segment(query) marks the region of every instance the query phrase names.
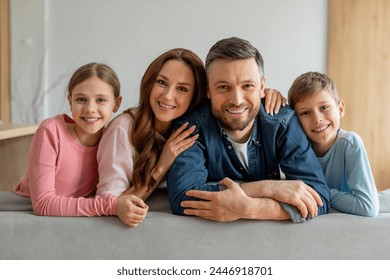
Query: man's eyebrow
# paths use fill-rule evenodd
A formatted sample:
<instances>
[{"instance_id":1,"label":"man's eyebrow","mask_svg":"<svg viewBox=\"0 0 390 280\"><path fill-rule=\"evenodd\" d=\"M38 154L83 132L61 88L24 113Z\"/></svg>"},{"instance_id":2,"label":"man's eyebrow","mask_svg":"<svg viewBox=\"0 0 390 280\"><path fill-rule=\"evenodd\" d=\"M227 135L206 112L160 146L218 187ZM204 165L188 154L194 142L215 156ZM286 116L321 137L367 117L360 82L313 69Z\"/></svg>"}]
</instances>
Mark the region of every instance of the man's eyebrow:
<instances>
[{"instance_id":1,"label":"man's eyebrow","mask_svg":"<svg viewBox=\"0 0 390 280\"><path fill-rule=\"evenodd\" d=\"M249 80L245 80L240 82L241 84L244 83L256 83L255 80L251 79L247 79ZM216 80L218 81L214 82L214 85L218 84L223 83L229 84L229 82L224 80Z\"/></svg>"},{"instance_id":2,"label":"man's eyebrow","mask_svg":"<svg viewBox=\"0 0 390 280\"><path fill-rule=\"evenodd\" d=\"M242 83L256 83L256 81L252 79L250 79L242 81Z\"/></svg>"},{"instance_id":3,"label":"man's eyebrow","mask_svg":"<svg viewBox=\"0 0 390 280\"><path fill-rule=\"evenodd\" d=\"M214 82L214 85L222 83L229 83L227 81L223 80L217 80L218 81Z\"/></svg>"}]
</instances>

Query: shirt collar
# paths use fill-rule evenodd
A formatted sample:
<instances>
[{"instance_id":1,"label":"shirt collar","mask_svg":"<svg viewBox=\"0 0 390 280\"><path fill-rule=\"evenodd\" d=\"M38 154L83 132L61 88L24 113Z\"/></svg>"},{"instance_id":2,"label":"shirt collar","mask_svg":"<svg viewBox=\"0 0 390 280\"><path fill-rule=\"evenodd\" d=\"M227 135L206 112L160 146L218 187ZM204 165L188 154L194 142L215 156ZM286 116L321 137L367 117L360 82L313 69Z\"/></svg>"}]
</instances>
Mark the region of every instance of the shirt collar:
<instances>
[{"instance_id":1,"label":"shirt collar","mask_svg":"<svg viewBox=\"0 0 390 280\"><path fill-rule=\"evenodd\" d=\"M261 144L260 137L258 137L258 124L257 126L258 121L258 117L255 117L254 122L254 126L251 134L250 139L248 142L248 144L252 143L252 142L260 146ZM217 124L219 131L220 135L224 138L230 140L229 136L226 130L218 120L217 119Z\"/></svg>"}]
</instances>

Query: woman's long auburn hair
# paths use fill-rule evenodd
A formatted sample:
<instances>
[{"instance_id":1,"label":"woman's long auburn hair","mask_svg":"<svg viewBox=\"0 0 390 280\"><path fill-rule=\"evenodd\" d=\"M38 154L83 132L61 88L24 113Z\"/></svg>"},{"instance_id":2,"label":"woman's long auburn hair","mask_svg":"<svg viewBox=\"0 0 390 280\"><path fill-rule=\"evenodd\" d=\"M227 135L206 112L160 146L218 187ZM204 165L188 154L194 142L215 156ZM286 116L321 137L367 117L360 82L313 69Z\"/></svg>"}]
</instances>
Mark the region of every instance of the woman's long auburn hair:
<instances>
[{"instance_id":1,"label":"woman's long auburn hair","mask_svg":"<svg viewBox=\"0 0 390 280\"><path fill-rule=\"evenodd\" d=\"M156 165L162 150L161 146L158 142L155 135L155 117L150 104L150 99L151 91L156 81L158 74L165 63L170 60L176 60L181 61L190 67L194 76L195 83L194 92L188 111L199 105L206 99L207 87L207 78L204 65L202 61L196 54L189 50L180 48L174 48L162 54L153 61L149 66L143 76L140 87L140 98L138 107L134 111L130 109L126 110L133 118L133 123L129 132L129 138L136 151L133 172L133 185L137 188L152 188L156 183L152 175L153 170Z\"/></svg>"}]
</instances>

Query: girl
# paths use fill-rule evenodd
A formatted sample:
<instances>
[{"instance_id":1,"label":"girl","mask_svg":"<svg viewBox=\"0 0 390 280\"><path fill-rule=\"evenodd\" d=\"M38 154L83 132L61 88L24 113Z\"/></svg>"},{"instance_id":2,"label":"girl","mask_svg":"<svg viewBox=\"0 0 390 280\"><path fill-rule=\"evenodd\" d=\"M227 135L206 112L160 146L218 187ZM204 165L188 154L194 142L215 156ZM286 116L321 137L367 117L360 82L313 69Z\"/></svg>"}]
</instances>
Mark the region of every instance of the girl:
<instances>
[{"instance_id":1,"label":"girl","mask_svg":"<svg viewBox=\"0 0 390 280\"><path fill-rule=\"evenodd\" d=\"M112 195L119 196L123 193L131 195L132 201L129 207L131 211L121 215L127 217L121 221L132 227L136 226L143 221L149 208L143 203L164 179L166 173L177 156L196 142L197 135L190 136L195 127L188 128L186 123L172 133L171 125L174 120L203 102L206 97L207 89L207 79L204 65L200 58L191 51L186 49L176 48L163 53L152 62L147 69L141 81L139 106L128 110L114 119L105 131L98 149L99 183L97 187L97 194L104 197ZM268 107L272 107L277 111L281 103L285 104L285 100L270 91L267 100Z\"/></svg>"},{"instance_id":2,"label":"girl","mask_svg":"<svg viewBox=\"0 0 390 280\"><path fill-rule=\"evenodd\" d=\"M105 126L110 121L113 112L117 112L122 99L120 95L120 84L116 74L111 68L104 64L90 63L79 68L72 76L68 85L68 99L72 114L72 118L65 114L58 115L43 121L34 135L30 150L27 173L14 188L13 192L19 195L31 198L34 213L38 215L53 216L86 216L115 215L119 207L122 212L126 212L127 203L126 198L117 201L117 197L111 196L103 197L99 196L93 197L98 179L96 155L98 144Z\"/></svg>"}]
</instances>

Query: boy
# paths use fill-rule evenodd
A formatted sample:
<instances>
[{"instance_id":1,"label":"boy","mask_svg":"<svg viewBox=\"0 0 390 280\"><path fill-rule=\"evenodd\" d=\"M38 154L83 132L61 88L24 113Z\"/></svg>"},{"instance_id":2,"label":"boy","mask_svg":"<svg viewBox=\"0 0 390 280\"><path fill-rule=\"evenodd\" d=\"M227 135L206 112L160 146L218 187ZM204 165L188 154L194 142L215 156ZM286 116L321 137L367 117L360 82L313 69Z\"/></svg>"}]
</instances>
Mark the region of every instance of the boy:
<instances>
[{"instance_id":1,"label":"boy","mask_svg":"<svg viewBox=\"0 0 390 280\"><path fill-rule=\"evenodd\" d=\"M340 119L345 115L345 108L344 101L339 98L334 82L327 75L316 72L309 72L301 75L294 81L288 93L289 104L296 112L304 131L311 142L314 151L322 167L326 180L331 192L331 207L341 212L375 218L378 214L379 205L377 191L363 142L359 135L353 132L346 131L340 128Z\"/></svg>"}]
</instances>

